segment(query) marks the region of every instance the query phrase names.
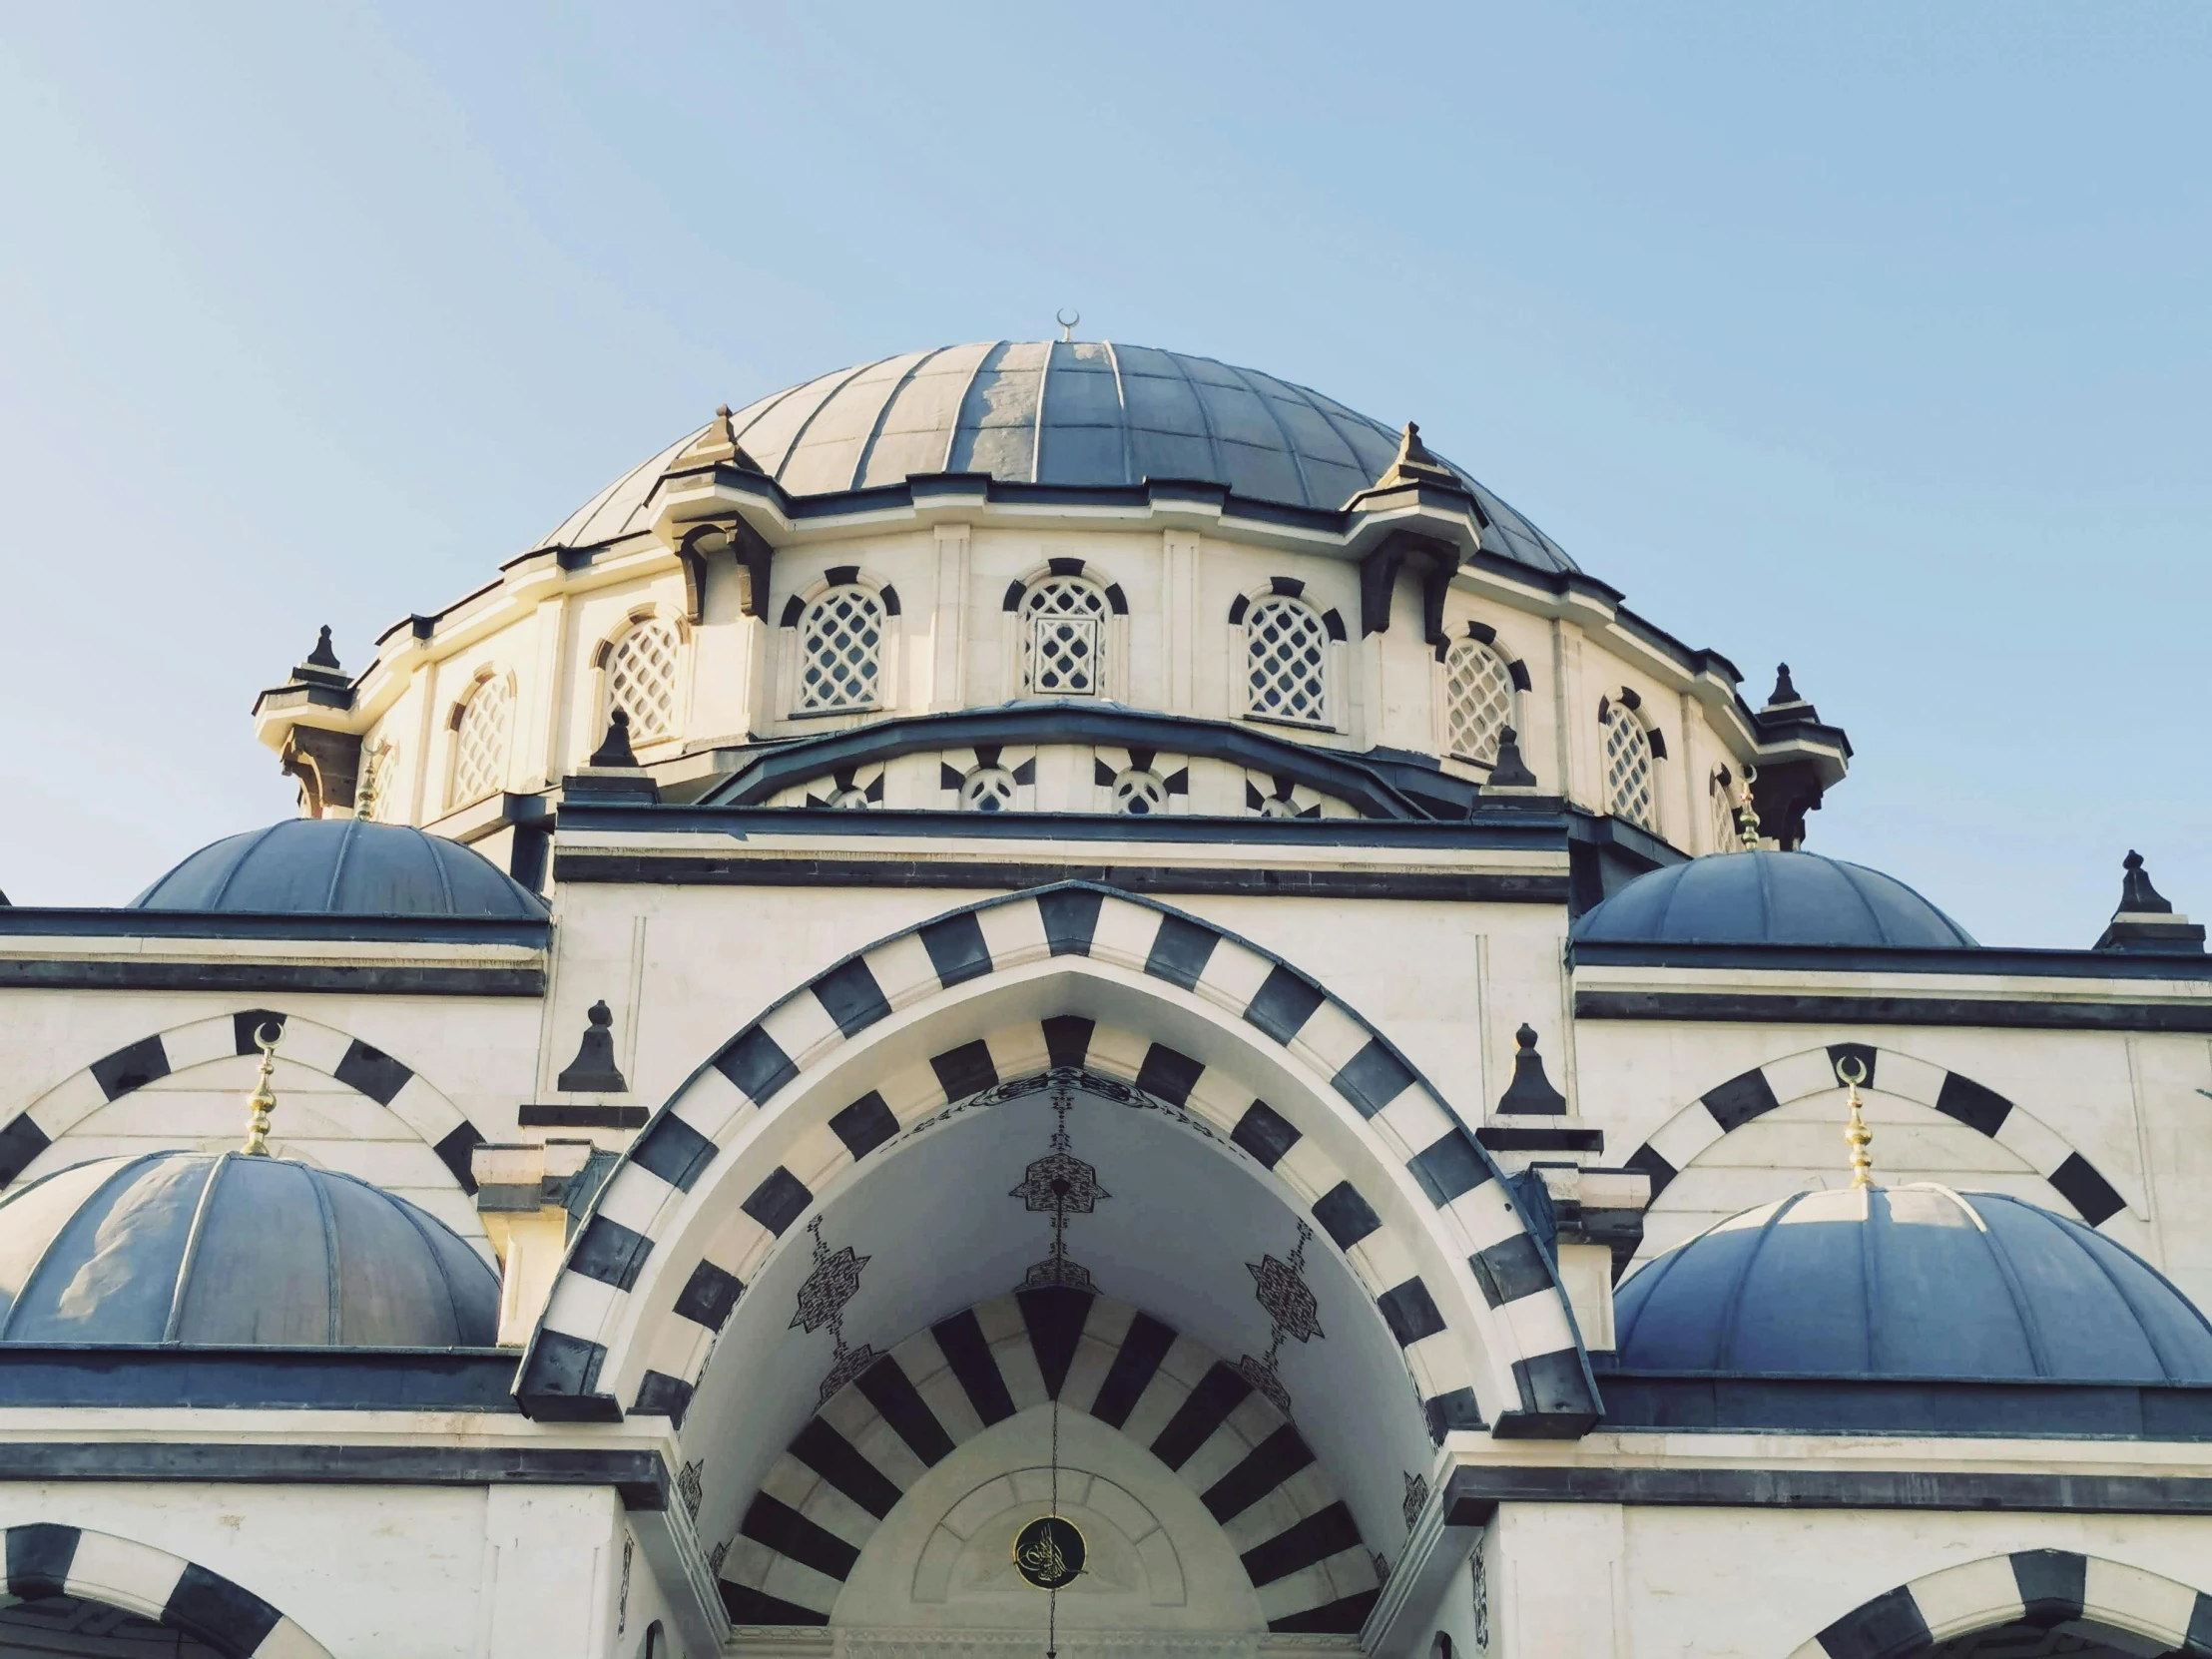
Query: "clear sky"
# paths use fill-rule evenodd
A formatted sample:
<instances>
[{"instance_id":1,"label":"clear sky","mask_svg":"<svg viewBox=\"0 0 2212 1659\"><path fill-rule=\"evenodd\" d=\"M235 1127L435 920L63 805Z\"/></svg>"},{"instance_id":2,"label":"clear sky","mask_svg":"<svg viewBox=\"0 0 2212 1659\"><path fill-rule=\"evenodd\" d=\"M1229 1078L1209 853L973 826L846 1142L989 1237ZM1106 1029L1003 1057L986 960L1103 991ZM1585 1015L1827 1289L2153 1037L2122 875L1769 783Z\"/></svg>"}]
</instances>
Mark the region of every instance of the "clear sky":
<instances>
[{"instance_id":1,"label":"clear sky","mask_svg":"<svg viewBox=\"0 0 2212 1659\"><path fill-rule=\"evenodd\" d=\"M1083 335L1175 347L1281 373L1394 424L1408 417L1657 623L1738 663L1758 704L1778 659L1858 747L1853 774L1811 824L1811 847L1885 868L1918 885L1988 943L2088 944L2111 908L2131 844L2179 907L2212 919L2212 697L2204 683L2212 471L2212 7L1984 0L1583 5L882 5L6 6L0 24L0 884L17 902L119 903L200 843L288 814L293 790L250 734L249 707L330 625L351 669L386 625L475 588L602 485L706 415L844 363L966 338L1047 337L1055 307L1080 307Z\"/></svg>"}]
</instances>

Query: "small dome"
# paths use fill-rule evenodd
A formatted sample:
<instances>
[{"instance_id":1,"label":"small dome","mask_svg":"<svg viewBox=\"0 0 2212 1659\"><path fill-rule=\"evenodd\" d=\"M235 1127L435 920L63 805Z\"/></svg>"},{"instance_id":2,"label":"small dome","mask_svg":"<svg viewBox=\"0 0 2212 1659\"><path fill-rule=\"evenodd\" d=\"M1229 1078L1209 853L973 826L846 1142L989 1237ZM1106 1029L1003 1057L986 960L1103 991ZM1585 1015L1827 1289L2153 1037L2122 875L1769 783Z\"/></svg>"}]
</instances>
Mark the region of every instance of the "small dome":
<instances>
[{"instance_id":1,"label":"small dome","mask_svg":"<svg viewBox=\"0 0 2212 1659\"><path fill-rule=\"evenodd\" d=\"M1621 1284L1616 1303L1619 1364L1625 1372L1954 1380L2212 1384L2212 1324L2157 1270L2084 1225L2008 1196L1916 1186L1804 1193L1733 1217L1644 1266Z\"/></svg>"},{"instance_id":2,"label":"small dome","mask_svg":"<svg viewBox=\"0 0 2212 1659\"><path fill-rule=\"evenodd\" d=\"M1108 341L997 341L918 351L834 372L767 397L735 413L732 427L747 453L792 495L820 495L900 483L913 474L984 473L1002 481L1082 488L1126 488L1152 479L1213 481L1248 499L1333 511L1376 482L1397 454L1400 430L1289 381L1203 357ZM644 504L662 475L699 433L694 432L608 486L559 527L544 545L589 547L644 529ZM1455 466L1491 523L1481 538L1489 550L1544 571L1573 571L1576 564L1549 537Z\"/></svg>"},{"instance_id":3,"label":"small dome","mask_svg":"<svg viewBox=\"0 0 2212 1659\"><path fill-rule=\"evenodd\" d=\"M223 838L193 853L131 901L134 908L261 913L483 917L543 920L548 913L543 901L475 851L455 841L413 828L362 821L297 819Z\"/></svg>"},{"instance_id":4,"label":"small dome","mask_svg":"<svg viewBox=\"0 0 2212 1659\"><path fill-rule=\"evenodd\" d=\"M1978 948L1975 939L1916 890L1878 870L1806 852L1758 850L1712 854L1643 874L1584 914L1572 928L1576 941L1619 943L1675 943L1928 948Z\"/></svg>"},{"instance_id":5,"label":"small dome","mask_svg":"<svg viewBox=\"0 0 2212 1659\"><path fill-rule=\"evenodd\" d=\"M0 1199L0 1343L49 1345L335 1346L385 1349L488 1347L496 1342L500 1288L495 1273L460 1237L423 1210L354 1177L270 1157L173 1151L95 1161L58 1171Z\"/></svg>"}]
</instances>

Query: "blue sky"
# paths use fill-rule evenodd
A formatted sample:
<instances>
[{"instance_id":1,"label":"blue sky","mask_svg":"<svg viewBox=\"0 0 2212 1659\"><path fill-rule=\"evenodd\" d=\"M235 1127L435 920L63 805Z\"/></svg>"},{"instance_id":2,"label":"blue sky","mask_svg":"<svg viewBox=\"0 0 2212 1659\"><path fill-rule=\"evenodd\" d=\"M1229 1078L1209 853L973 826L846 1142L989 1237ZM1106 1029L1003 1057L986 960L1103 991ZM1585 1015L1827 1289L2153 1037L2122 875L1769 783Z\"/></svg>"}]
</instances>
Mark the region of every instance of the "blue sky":
<instances>
[{"instance_id":1,"label":"blue sky","mask_svg":"<svg viewBox=\"0 0 2212 1659\"><path fill-rule=\"evenodd\" d=\"M2197 4L1714 4L1604 6L1055 6L13 7L0 22L0 885L19 902L119 903L199 843L287 814L292 789L251 737L248 709L329 622L349 667L392 620L451 601L705 411L861 358L977 337L1044 337L1056 306L1080 307L1083 333L1202 352L1303 380L1392 423L1409 418L1663 627L1734 659L1760 702L1778 659L1859 748L1854 774L1812 822L1811 846L1909 879L1990 943L2087 944L2104 921L2131 844L2179 906L2212 917L2205 636L2212 536L2212 12Z\"/></svg>"}]
</instances>

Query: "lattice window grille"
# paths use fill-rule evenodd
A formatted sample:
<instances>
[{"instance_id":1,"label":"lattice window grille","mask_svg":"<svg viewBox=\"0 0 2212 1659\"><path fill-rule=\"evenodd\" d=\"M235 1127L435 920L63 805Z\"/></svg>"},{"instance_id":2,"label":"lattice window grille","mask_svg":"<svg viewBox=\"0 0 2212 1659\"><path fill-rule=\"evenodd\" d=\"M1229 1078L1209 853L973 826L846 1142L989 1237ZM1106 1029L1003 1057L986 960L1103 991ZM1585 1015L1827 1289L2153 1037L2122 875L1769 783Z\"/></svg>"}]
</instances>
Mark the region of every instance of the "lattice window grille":
<instances>
[{"instance_id":1,"label":"lattice window grille","mask_svg":"<svg viewBox=\"0 0 2212 1659\"><path fill-rule=\"evenodd\" d=\"M1020 608L1026 632L1024 682L1029 693L1042 696L1091 696L1100 694L1103 644L1108 607L1104 594L1090 582L1070 577L1050 577L1031 586Z\"/></svg>"},{"instance_id":2,"label":"lattice window grille","mask_svg":"<svg viewBox=\"0 0 2212 1659\"><path fill-rule=\"evenodd\" d=\"M1261 600L1252 609L1247 622L1248 654L1248 712L1262 717L1316 725L1327 725L1326 664L1328 640L1323 621L1313 610L1295 599L1278 596Z\"/></svg>"},{"instance_id":3,"label":"lattice window grille","mask_svg":"<svg viewBox=\"0 0 2212 1659\"><path fill-rule=\"evenodd\" d=\"M845 586L824 593L804 614L801 625L802 670L798 704L801 711L864 709L876 706L880 649L884 631L882 607L872 592L856 586Z\"/></svg>"},{"instance_id":4,"label":"lattice window grille","mask_svg":"<svg viewBox=\"0 0 2212 1659\"><path fill-rule=\"evenodd\" d=\"M1716 774L1711 790L1714 843L1716 850L1725 851L1741 849L1741 831L1736 816L1733 781Z\"/></svg>"},{"instance_id":5,"label":"lattice window grille","mask_svg":"<svg viewBox=\"0 0 2212 1659\"><path fill-rule=\"evenodd\" d=\"M1512 723L1512 681L1502 658L1478 640L1462 639L1451 647L1445 663L1448 746L1452 754L1485 764L1494 764L1500 731Z\"/></svg>"},{"instance_id":6,"label":"lattice window grille","mask_svg":"<svg viewBox=\"0 0 2212 1659\"><path fill-rule=\"evenodd\" d=\"M978 768L966 776L961 785L959 802L960 810L989 813L1013 810L1016 784L1011 771L1001 767Z\"/></svg>"},{"instance_id":7,"label":"lattice window grille","mask_svg":"<svg viewBox=\"0 0 2212 1659\"><path fill-rule=\"evenodd\" d=\"M1132 768L1117 774L1112 786L1114 813L1124 816L1156 816L1168 813L1168 793L1165 781L1154 772Z\"/></svg>"},{"instance_id":8,"label":"lattice window grille","mask_svg":"<svg viewBox=\"0 0 2212 1659\"><path fill-rule=\"evenodd\" d=\"M674 625L664 620L654 619L639 623L623 636L610 656L607 668L610 710L620 708L630 716L629 734L633 744L674 735L677 726L676 705L679 642Z\"/></svg>"},{"instance_id":9,"label":"lattice window grille","mask_svg":"<svg viewBox=\"0 0 2212 1659\"><path fill-rule=\"evenodd\" d=\"M1608 712L1604 747L1608 811L1647 830L1654 828L1654 763L1648 734L1628 711L1616 707Z\"/></svg>"},{"instance_id":10,"label":"lattice window grille","mask_svg":"<svg viewBox=\"0 0 2212 1659\"><path fill-rule=\"evenodd\" d=\"M513 691L504 677L487 681L476 690L465 705L455 733L455 759L450 804L456 807L480 800L504 788L514 708Z\"/></svg>"}]
</instances>

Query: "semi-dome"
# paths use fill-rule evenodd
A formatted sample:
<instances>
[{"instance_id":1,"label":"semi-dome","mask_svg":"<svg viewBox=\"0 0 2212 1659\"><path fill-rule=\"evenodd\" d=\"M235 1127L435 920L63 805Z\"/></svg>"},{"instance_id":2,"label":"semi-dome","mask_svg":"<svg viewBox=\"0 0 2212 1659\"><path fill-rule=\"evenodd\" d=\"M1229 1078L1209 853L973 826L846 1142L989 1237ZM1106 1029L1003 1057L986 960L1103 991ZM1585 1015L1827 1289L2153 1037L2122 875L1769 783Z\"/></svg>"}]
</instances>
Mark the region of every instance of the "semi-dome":
<instances>
[{"instance_id":1,"label":"semi-dome","mask_svg":"<svg viewBox=\"0 0 2212 1659\"><path fill-rule=\"evenodd\" d=\"M1002 481L1078 487L1124 487L1155 479L1215 481L1252 500L1333 511L1376 482L1396 455L1400 431L1300 385L1203 357L1105 341L995 342L923 350L835 371L755 402L733 416L733 428L745 451L792 495L819 495L899 483L912 474L984 473ZM593 546L645 529L643 506L663 472L695 437L694 431L608 487L559 527L545 546ZM1542 570L1569 571L1576 565L1551 539L1455 466L1492 523L1483 540L1491 550Z\"/></svg>"},{"instance_id":2,"label":"semi-dome","mask_svg":"<svg viewBox=\"0 0 2212 1659\"><path fill-rule=\"evenodd\" d=\"M1807 852L1761 850L1712 854L1642 874L1579 918L1572 929L1576 942L1615 943L1979 948L1966 931L1912 887L1876 870Z\"/></svg>"},{"instance_id":3,"label":"semi-dome","mask_svg":"<svg viewBox=\"0 0 2212 1659\"><path fill-rule=\"evenodd\" d=\"M2212 1326L2178 1289L2141 1259L2082 1224L2008 1196L1918 1186L1804 1193L1737 1215L1649 1263L1622 1283L1616 1301L1619 1364L1628 1373L2212 1384Z\"/></svg>"},{"instance_id":4,"label":"semi-dome","mask_svg":"<svg viewBox=\"0 0 2212 1659\"><path fill-rule=\"evenodd\" d=\"M223 838L193 853L131 901L134 908L219 912L542 919L549 913L540 899L475 851L453 840L409 827L363 821L297 819Z\"/></svg>"},{"instance_id":5,"label":"semi-dome","mask_svg":"<svg viewBox=\"0 0 2212 1659\"><path fill-rule=\"evenodd\" d=\"M420 1208L351 1176L272 1157L170 1151L97 1160L56 1172L0 1198L0 1344L173 1344L200 1346L490 1347L496 1342L500 1287L495 1273L459 1236Z\"/></svg>"}]
</instances>

